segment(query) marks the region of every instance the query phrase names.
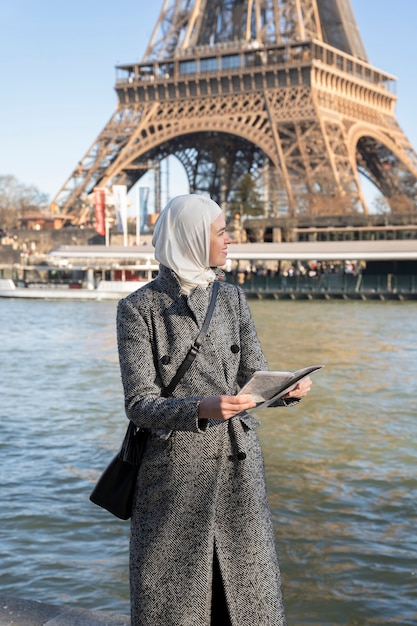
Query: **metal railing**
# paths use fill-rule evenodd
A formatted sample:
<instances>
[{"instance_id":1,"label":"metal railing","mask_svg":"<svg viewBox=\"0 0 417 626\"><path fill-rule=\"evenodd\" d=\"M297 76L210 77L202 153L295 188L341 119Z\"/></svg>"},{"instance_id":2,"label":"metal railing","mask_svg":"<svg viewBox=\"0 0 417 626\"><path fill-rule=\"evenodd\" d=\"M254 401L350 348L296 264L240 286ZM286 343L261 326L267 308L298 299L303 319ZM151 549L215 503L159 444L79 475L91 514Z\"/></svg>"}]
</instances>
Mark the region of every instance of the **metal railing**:
<instances>
[{"instance_id":1,"label":"metal railing","mask_svg":"<svg viewBox=\"0 0 417 626\"><path fill-rule=\"evenodd\" d=\"M400 299L417 298L417 275L411 274L363 274L331 273L317 274L313 276L301 275L285 276L268 272L258 273L231 272L226 274L227 281L240 286L250 295L261 297L266 296L302 295L314 297L352 297L363 298L380 296L384 298L390 297Z\"/></svg>"}]
</instances>

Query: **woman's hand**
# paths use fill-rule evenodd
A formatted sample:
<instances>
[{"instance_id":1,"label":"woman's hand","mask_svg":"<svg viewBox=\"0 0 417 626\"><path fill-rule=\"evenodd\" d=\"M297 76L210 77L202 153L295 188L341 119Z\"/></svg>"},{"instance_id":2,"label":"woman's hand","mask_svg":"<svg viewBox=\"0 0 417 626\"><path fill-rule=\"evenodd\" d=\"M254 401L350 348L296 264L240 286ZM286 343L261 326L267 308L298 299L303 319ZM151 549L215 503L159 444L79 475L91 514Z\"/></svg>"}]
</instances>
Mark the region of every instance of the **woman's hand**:
<instances>
[{"instance_id":1,"label":"woman's hand","mask_svg":"<svg viewBox=\"0 0 417 626\"><path fill-rule=\"evenodd\" d=\"M215 396L203 398L200 402L198 418L201 420L207 419L220 420L226 420L243 411L256 407L256 403L252 399L252 395L248 394L243 395L229 396Z\"/></svg>"},{"instance_id":2,"label":"woman's hand","mask_svg":"<svg viewBox=\"0 0 417 626\"><path fill-rule=\"evenodd\" d=\"M198 418L201 420L211 419L220 421L229 419L240 412L256 407L256 403L252 399L252 395L248 394L243 395L229 396L215 396L203 398L200 402ZM310 391L312 384L310 377L306 377L298 383L294 389L286 394L283 398L302 398Z\"/></svg>"},{"instance_id":3,"label":"woman's hand","mask_svg":"<svg viewBox=\"0 0 417 626\"><path fill-rule=\"evenodd\" d=\"M310 391L312 384L310 377L306 377L299 382L294 389L286 394L282 399L291 398L301 398L305 396Z\"/></svg>"}]
</instances>

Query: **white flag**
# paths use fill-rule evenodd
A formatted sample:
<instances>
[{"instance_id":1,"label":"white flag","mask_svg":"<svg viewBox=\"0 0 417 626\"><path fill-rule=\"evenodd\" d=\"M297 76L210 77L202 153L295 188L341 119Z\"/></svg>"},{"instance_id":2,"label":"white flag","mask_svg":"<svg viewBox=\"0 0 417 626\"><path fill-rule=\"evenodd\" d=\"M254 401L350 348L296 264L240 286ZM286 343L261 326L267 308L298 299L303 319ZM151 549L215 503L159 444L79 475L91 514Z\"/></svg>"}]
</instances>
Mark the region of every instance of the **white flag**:
<instances>
[{"instance_id":1,"label":"white flag","mask_svg":"<svg viewBox=\"0 0 417 626\"><path fill-rule=\"evenodd\" d=\"M117 227L119 233L127 233L127 185L113 185L112 187L113 195L113 199L116 213L117 221Z\"/></svg>"}]
</instances>

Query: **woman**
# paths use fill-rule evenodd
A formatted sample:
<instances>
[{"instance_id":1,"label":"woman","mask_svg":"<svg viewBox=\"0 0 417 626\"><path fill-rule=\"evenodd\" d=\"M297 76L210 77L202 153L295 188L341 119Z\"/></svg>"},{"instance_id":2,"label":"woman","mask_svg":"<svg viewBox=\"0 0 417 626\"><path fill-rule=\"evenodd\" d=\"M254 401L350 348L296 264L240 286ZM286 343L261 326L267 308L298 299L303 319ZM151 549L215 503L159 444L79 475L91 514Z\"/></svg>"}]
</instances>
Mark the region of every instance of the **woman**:
<instances>
[{"instance_id":1,"label":"woman","mask_svg":"<svg viewBox=\"0 0 417 626\"><path fill-rule=\"evenodd\" d=\"M150 431L139 472L131 524L130 569L132 626L202 626L230 624L234 626L279 626L285 623L273 529L266 493L262 456L256 431L258 424L246 411L255 406L250 395L235 396L237 392L256 370L265 370L267 366L243 292L240 288L221 281L211 323L199 354L170 397L161 396L162 389L169 384L199 332L207 310L213 282L226 260L229 239L222 210L208 197L193 194L176 197L169 202L156 223L153 240L160 271L156 279L119 302L117 320L119 355L127 415L136 425ZM288 397L300 398L308 392L311 382L307 378Z\"/></svg>"}]
</instances>

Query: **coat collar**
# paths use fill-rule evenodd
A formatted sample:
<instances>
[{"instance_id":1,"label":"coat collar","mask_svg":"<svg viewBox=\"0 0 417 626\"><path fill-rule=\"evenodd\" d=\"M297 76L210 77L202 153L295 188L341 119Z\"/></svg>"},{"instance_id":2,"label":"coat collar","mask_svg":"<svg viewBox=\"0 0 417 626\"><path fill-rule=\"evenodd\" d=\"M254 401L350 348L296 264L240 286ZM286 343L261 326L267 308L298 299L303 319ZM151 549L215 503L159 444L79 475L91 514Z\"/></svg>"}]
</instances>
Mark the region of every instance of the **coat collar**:
<instances>
[{"instance_id":1,"label":"coat collar","mask_svg":"<svg viewBox=\"0 0 417 626\"><path fill-rule=\"evenodd\" d=\"M181 297L181 285L174 271L160 263L159 272L155 282L160 290L165 292L173 297ZM213 268L216 275L217 280L225 278L224 272L218 268ZM211 284L207 289L197 286L192 295L197 292L211 293Z\"/></svg>"},{"instance_id":2,"label":"coat collar","mask_svg":"<svg viewBox=\"0 0 417 626\"><path fill-rule=\"evenodd\" d=\"M177 298L181 296L181 286L179 281L176 275L172 270L165 266L161 264L159 267L159 272L154 282L157 286L159 290L164 292L173 298Z\"/></svg>"},{"instance_id":3,"label":"coat collar","mask_svg":"<svg viewBox=\"0 0 417 626\"><path fill-rule=\"evenodd\" d=\"M206 289L198 285L189 296L185 295L181 293L181 285L175 273L164 265L160 265L158 275L154 282L159 291L163 292L173 299L184 303L192 313L196 320L200 323L204 320L207 310L212 289L212 283ZM221 277L222 271L215 268L216 278Z\"/></svg>"}]
</instances>

